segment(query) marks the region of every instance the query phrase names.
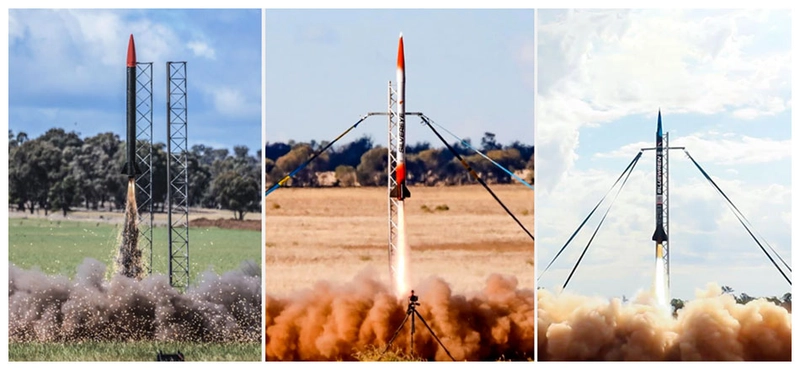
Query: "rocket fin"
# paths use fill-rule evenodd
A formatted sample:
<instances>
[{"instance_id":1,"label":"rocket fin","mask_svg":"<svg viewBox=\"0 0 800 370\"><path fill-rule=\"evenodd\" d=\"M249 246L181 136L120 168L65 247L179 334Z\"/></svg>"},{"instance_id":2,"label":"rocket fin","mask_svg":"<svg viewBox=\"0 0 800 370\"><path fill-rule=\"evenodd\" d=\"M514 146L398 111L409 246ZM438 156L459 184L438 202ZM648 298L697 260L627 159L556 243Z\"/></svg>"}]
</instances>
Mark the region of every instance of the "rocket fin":
<instances>
[{"instance_id":1,"label":"rocket fin","mask_svg":"<svg viewBox=\"0 0 800 370\"><path fill-rule=\"evenodd\" d=\"M411 197L410 196L410 192L404 182L399 187L397 186L393 187L390 193L390 197L395 198L402 199ZM398 189L402 189L402 197L399 195L401 195Z\"/></svg>"},{"instance_id":2,"label":"rocket fin","mask_svg":"<svg viewBox=\"0 0 800 370\"><path fill-rule=\"evenodd\" d=\"M137 175L142 174L142 172L134 162L133 167L133 172L131 172L129 167L130 167L128 163L126 163L123 167L122 172L120 173L127 175Z\"/></svg>"},{"instance_id":3,"label":"rocket fin","mask_svg":"<svg viewBox=\"0 0 800 370\"><path fill-rule=\"evenodd\" d=\"M668 241L668 239L667 235L665 231L661 225L659 225L656 229L653 235L652 240L657 242L660 243L664 241Z\"/></svg>"}]
</instances>

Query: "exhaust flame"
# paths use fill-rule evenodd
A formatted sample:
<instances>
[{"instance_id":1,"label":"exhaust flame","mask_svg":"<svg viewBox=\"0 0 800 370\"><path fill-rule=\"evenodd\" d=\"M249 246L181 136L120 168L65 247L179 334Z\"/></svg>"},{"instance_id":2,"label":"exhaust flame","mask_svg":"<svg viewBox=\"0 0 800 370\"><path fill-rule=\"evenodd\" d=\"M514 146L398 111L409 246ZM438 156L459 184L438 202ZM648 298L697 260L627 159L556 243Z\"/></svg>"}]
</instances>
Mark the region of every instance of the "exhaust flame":
<instances>
[{"instance_id":1,"label":"exhaust flame","mask_svg":"<svg viewBox=\"0 0 800 370\"><path fill-rule=\"evenodd\" d=\"M398 232L397 243L396 258L394 258L394 266L393 266L395 278L394 284L397 297L403 297L409 292L410 288L409 267L410 253L406 238L404 207L404 201L399 201L397 208L398 223L397 232Z\"/></svg>"},{"instance_id":2,"label":"exhaust flame","mask_svg":"<svg viewBox=\"0 0 800 370\"><path fill-rule=\"evenodd\" d=\"M663 257L657 255L655 266L655 271L654 290L657 306L665 312L670 312L670 305L668 297L667 278L665 268L665 261ZM658 247L660 250L661 246L659 243Z\"/></svg>"}]
</instances>

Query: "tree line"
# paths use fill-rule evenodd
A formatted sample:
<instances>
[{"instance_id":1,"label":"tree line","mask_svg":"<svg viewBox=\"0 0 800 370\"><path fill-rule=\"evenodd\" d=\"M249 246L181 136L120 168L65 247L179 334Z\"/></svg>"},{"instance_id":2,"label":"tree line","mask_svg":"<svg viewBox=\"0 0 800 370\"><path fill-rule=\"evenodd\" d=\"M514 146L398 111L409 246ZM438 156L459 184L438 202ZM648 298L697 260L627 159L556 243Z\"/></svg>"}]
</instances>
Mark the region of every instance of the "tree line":
<instances>
[{"instance_id":1,"label":"tree line","mask_svg":"<svg viewBox=\"0 0 800 370\"><path fill-rule=\"evenodd\" d=\"M743 292L736 295L734 289L729 286L722 286L721 290L723 294L731 295L737 303L743 305L758 298ZM778 306L784 307L791 313L792 293L788 292L779 297L775 296L767 297L761 297ZM677 298L673 298L670 303L673 310L673 316L677 316L677 311L683 308L688 301Z\"/></svg>"},{"instance_id":2,"label":"tree line","mask_svg":"<svg viewBox=\"0 0 800 370\"><path fill-rule=\"evenodd\" d=\"M119 136L111 132L101 133L84 139L76 132L68 132L60 128L53 128L36 138L31 140L25 132L16 133L9 129L9 205L20 211L37 212L42 210L46 213L59 210L66 216L75 206L93 210L105 209L111 211L124 209L127 195L127 175L121 174L126 158L126 143L120 140ZM235 146L232 154L226 149L216 149L203 145L193 145L187 153L188 205L231 210L238 219L243 219L245 213L260 210L261 191L260 186L260 150L253 156L249 156L247 146ZM152 148L153 204L155 211L164 212L167 194L167 152L165 143L154 143ZM150 144L140 140L136 145L148 148Z\"/></svg>"},{"instance_id":3,"label":"tree line","mask_svg":"<svg viewBox=\"0 0 800 370\"><path fill-rule=\"evenodd\" d=\"M329 149L309 164L304 170L297 173L290 182L290 186L311 187L328 185L348 187L353 186L386 186L387 156L387 148L374 144L370 136L363 136L353 142ZM523 180L533 184L534 154L534 147L517 141L505 146L497 142L494 133L486 132L479 145L473 145L470 139L463 140L469 145L459 142L452 143L451 147L488 183L509 183L515 181L510 175L473 151L470 147L475 147L499 164L513 173L521 171ZM466 170L454 154L445 147L435 148L427 141L407 146L405 160L409 184L433 185L456 185L477 183ZM297 168L317 151L326 146L329 142L296 142L291 140L286 143L278 142L265 144L265 185L269 187L281 180L284 176ZM331 171L335 177L331 183L324 184L320 174Z\"/></svg>"}]
</instances>

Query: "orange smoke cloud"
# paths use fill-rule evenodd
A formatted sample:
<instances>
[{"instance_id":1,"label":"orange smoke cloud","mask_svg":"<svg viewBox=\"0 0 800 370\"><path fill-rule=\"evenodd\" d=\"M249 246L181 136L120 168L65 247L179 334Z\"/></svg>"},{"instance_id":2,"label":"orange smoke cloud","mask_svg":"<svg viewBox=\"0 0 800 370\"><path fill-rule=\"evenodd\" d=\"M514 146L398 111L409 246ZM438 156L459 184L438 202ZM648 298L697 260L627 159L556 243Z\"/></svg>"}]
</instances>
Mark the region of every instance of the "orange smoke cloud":
<instances>
[{"instance_id":1,"label":"orange smoke cloud","mask_svg":"<svg viewBox=\"0 0 800 370\"><path fill-rule=\"evenodd\" d=\"M584 297L566 293L557 295L545 290L538 290L538 360L608 360L612 361L635 360L655 361L660 360L768 360L791 361L791 314L784 308L762 299L752 301L745 304L737 304L733 296L721 293L720 288L712 284L706 292L699 292L696 300L688 301L675 318L650 304L634 303L623 303L618 299L609 300Z\"/></svg>"},{"instance_id":2,"label":"orange smoke cloud","mask_svg":"<svg viewBox=\"0 0 800 370\"><path fill-rule=\"evenodd\" d=\"M266 360L354 360L356 353L377 347L382 351L405 317L407 306L407 298L398 300L392 290L376 280L368 273L362 273L348 284L338 285L325 281L319 282L311 289L298 292L287 298L266 297L265 317L266 333ZM415 288L421 304L417 310L456 360L528 359L533 357L534 315L534 291L527 289L518 289L516 277L495 274L489 277L483 290L471 296L453 294L448 284L439 278L430 278ZM425 359L449 361L449 357L418 319L414 341L414 354ZM406 322L393 343L393 350L407 351L410 341L410 322Z\"/></svg>"}]
</instances>

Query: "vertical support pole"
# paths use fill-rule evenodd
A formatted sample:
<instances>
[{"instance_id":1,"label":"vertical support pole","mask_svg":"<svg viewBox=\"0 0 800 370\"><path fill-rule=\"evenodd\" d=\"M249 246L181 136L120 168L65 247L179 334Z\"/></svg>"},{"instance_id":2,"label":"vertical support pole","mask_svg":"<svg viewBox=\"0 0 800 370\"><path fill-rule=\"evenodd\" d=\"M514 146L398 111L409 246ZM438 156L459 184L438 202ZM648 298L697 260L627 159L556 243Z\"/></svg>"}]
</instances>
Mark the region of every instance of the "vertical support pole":
<instances>
[{"instance_id":1,"label":"vertical support pole","mask_svg":"<svg viewBox=\"0 0 800 370\"><path fill-rule=\"evenodd\" d=\"M136 163L141 172L136 178L137 196L138 227L140 232L139 245L140 249L149 253L147 268L148 274L152 274L153 266L153 223L154 219L152 199L153 185L152 158L153 136L153 87L152 62L138 62L136 76L136 125L137 129L136 136L137 142L147 142L147 145L136 145Z\"/></svg>"},{"instance_id":2,"label":"vertical support pole","mask_svg":"<svg viewBox=\"0 0 800 370\"><path fill-rule=\"evenodd\" d=\"M171 286L186 288L189 284L189 223L188 180L187 111L187 77L186 62L167 62L167 142L168 160L167 169L168 187L167 195L168 207L169 277Z\"/></svg>"},{"instance_id":3,"label":"vertical support pole","mask_svg":"<svg viewBox=\"0 0 800 370\"><path fill-rule=\"evenodd\" d=\"M395 276L396 274L394 260L396 258L397 242L397 211L398 207L397 203L397 199L390 195L391 191L396 185L396 172L397 162L396 153L398 142L396 134L398 123L398 118L395 109L397 103L396 98L396 93L392 86L391 80L388 84L388 114L387 177L388 221L389 235L388 248L389 278L393 285L395 284ZM396 291L397 287L392 287Z\"/></svg>"}]
</instances>

